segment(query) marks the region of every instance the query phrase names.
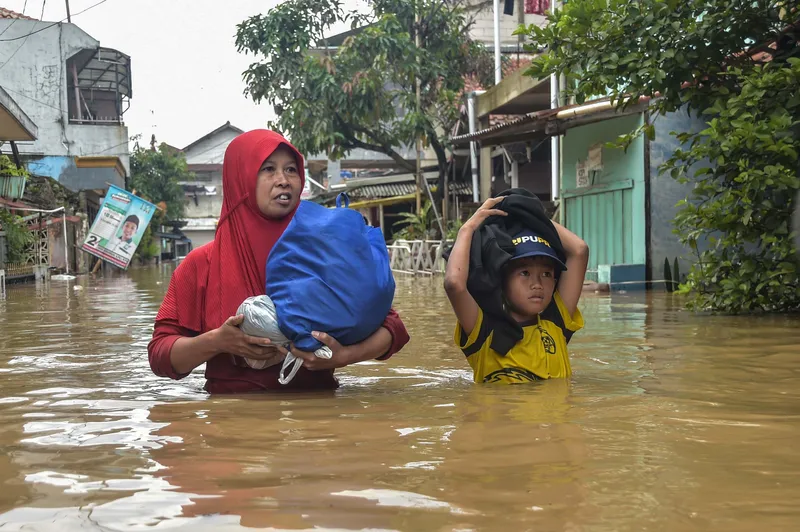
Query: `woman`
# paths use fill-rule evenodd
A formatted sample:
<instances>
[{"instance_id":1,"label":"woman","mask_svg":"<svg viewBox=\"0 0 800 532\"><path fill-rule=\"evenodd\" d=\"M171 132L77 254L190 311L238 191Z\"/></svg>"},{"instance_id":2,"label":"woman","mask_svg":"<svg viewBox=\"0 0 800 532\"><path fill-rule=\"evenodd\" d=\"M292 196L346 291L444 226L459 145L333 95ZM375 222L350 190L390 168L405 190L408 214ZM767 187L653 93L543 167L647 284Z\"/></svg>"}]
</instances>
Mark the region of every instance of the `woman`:
<instances>
[{"instance_id":1,"label":"woman","mask_svg":"<svg viewBox=\"0 0 800 532\"><path fill-rule=\"evenodd\" d=\"M286 139L272 131L256 130L240 135L230 144L225 155L223 171L223 205L214 241L192 251L174 272L164 301L157 316L152 340L148 347L151 369L158 376L180 379L205 362L206 390L211 393L235 393L279 389L331 389L339 387L332 370L357 362L373 359L384 360L400 350L409 341L408 333L398 315L392 310L379 330L360 344L344 347L324 333L314 335L332 349L333 355L330 360L318 359L312 354L293 350L294 354L305 360L303 368L287 386L278 385L279 364L285 352L265 339L245 335L238 327L244 317L235 315L239 306L247 297L264 294L266 261L271 249L287 226L298 206L305 179L303 157ZM270 367L255 371L245 364L243 357L267 361Z\"/></svg>"}]
</instances>

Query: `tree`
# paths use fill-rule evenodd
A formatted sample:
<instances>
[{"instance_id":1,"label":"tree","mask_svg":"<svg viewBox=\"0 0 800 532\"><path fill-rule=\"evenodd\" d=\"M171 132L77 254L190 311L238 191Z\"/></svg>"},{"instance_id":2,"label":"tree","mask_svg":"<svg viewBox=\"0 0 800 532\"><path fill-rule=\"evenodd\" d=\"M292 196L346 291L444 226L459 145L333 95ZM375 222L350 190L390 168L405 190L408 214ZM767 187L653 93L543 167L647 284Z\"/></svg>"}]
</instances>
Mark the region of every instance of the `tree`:
<instances>
[{"instance_id":1,"label":"tree","mask_svg":"<svg viewBox=\"0 0 800 532\"><path fill-rule=\"evenodd\" d=\"M34 235L29 231L27 226L22 217L14 214L6 208L0 208L0 232L5 233L5 238L7 245L7 262L21 262L24 258L25 250L34 242ZM27 179L31 176L25 168L18 168L7 155L0 155L0 175L6 176L21 177Z\"/></svg>"},{"instance_id":2,"label":"tree","mask_svg":"<svg viewBox=\"0 0 800 532\"><path fill-rule=\"evenodd\" d=\"M189 171L183 154L176 153L163 143L156 149L145 149L140 147L137 142L131 155L131 178L130 185L137 195L156 204L164 202L166 206L165 214L167 220L176 220L183 217L185 202L184 192L180 182L190 181L194 180L194 174Z\"/></svg>"},{"instance_id":3,"label":"tree","mask_svg":"<svg viewBox=\"0 0 800 532\"><path fill-rule=\"evenodd\" d=\"M703 117L709 126L701 132L674 132L684 144L660 169L674 178L694 185L688 198L682 202L674 225L681 241L695 252L698 259L688 275L685 291L691 291L690 307L733 313L753 311L772 311L800 309L800 262L791 237L791 215L800 183L796 165L800 150L800 62L797 6L776 0L589 0L566 3L563 9L549 14L546 28L524 27L519 30L537 45L545 45L550 51L533 62L527 73L537 77L553 73L566 75L569 92L578 102L608 94L619 107L639 101L642 96L653 97L651 116L684 108ZM652 122L619 140L622 147L638 134L655 135Z\"/></svg>"},{"instance_id":4,"label":"tree","mask_svg":"<svg viewBox=\"0 0 800 532\"><path fill-rule=\"evenodd\" d=\"M302 153L325 153L334 160L343 157L353 150L360 148L385 154L407 171L415 172L415 164L405 161L397 147L414 144L418 136L436 153L441 181L446 171L449 134L460 117L458 101L467 76L477 76L484 87L491 84L491 59L484 48L468 36L472 21L467 12L465 0L372 0L368 14L345 11L342 0L290 0L262 15L253 16L238 26L236 44L239 51L254 54L258 59L244 74L248 93L256 102L265 101L274 106L278 119L269 126L288 135ZM329 48L325 37L335 23L349 22L355 31L336 48ZM417 113L415 94L417 78L421 86L421 107ZM418 31L421 45L418 49L414 42ZM418 25L415 20L418 13L421 21Z\"/></svg>"},{"instance_id":5,"label":"tree","mask_svg":"<svg viewBox=\"0 0 800 532\"><path fill-rule=\"evenodd\" d=\"M131 178L130 187L139 196L157 205L162 208L156 211L150 224L143 235L136 252L137 256L146 259L156 256L160 248L153 237L151 227L160 225L169 220L177 220L183 217L185 204L185 196L180 182L194 180L194 174L189 171L183 154L175 152L163 143L155 150L155 139L150 149L145 149L136 144L131 155Z\"/></svg>"}]
</instances>

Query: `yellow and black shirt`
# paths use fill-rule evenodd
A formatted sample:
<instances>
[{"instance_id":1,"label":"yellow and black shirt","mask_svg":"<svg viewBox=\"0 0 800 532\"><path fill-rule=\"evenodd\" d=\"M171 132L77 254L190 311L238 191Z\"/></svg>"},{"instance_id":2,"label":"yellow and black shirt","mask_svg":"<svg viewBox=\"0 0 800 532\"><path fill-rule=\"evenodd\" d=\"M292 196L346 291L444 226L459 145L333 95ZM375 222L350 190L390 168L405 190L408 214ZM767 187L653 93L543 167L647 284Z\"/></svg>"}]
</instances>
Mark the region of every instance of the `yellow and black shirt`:
<instances>
[{"instance_id":1,"label":"yellow and black shirt","mask_svg":"<svg viewBox=\"0 0 800 532\"><path fill-rule=\"evenodd\" d=\"M571 376L571 368L568 355L567 345L573 333L584 327L583 316L577 308L571 317L557 289L550 304L536 319L522 325L524 336L504 357L490 348L493 333L491 319L486 319L481 308L473 331L467 336L461 325L457 323L454 338L456 344L466 356L469 363L473 370L475 382L504 383L519 383L552 378L565 378Z\"/></svg>"}]
</instances>

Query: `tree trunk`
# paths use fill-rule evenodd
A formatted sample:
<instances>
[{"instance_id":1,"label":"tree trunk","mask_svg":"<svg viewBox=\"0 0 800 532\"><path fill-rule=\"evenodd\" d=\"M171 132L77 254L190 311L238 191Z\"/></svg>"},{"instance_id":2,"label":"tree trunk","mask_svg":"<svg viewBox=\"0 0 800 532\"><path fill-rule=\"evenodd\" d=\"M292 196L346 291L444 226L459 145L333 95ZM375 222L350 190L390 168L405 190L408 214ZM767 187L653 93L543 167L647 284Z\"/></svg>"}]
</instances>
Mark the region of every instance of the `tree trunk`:
<instances>
[{"instance_id":1,"label":"tree trunk","mask_svg":"<svg viewBox=\"0 0 800 532\"><path fill-rule=\"evenodd\" d=\"M445 176L448 170L448 166L445 149L438 140L432 140L431 145L437 157L438 167L438 174L437 189L435 193L433 193L433 198L436 205L440 205L444 194Z\"/></svg>"}]
</instances>

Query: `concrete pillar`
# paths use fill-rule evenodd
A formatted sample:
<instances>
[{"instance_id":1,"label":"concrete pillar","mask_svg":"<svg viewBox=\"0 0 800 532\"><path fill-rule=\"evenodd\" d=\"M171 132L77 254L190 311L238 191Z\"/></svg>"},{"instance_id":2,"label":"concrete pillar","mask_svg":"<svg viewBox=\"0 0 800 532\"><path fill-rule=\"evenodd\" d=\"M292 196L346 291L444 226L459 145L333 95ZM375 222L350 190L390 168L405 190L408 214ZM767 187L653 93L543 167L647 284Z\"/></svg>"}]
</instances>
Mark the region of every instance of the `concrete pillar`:
<instances>
[{"instance_id":1,"label":"concrete pillar","mask_svg":"<svg viewBox=\"0 0 800 532\"><path fill-rule=\"evenodd\" d=\"M33 267L34 278L36 282L47 280L49 277L49 271L47 265L37 265Z\"/></svg>"},{"instance_id":2,"label":"concrete pillar","mask_svg":"<svg viewBox=\"0 0 800 532\"><path fill-rule=\"evenodd\" d=\"M480 202L482 203L491 197L492 177L492 159L491 157L492 147L482 147L480 151ZM479 130L487 129L489 126L488 116L487 116L480 119Z\"/></svg>"},{"instance_id":3,"label":"concrete pillar","mask_svg":"<svg viewBox=\"0 0 800 532\"><path fill-rule=\"evenodd\" d=\"M516 160L511 163L511 188L519 188L519 164Z\"/></svg>"},{"instance_id":4,"label":"concrete pillar","mask_svg":"<svg viewBox=\"0 0 800 532\"><path fill-rule=\"evenodd\" d=\"M89 269L91 255L88 254L80 250L88 232L89 228L88 217L85 212L80 212L76 214L80 220L79 224L74 225L74 249L76 272L81 273L87 273Z\"/></svg>"}]
</instances>

